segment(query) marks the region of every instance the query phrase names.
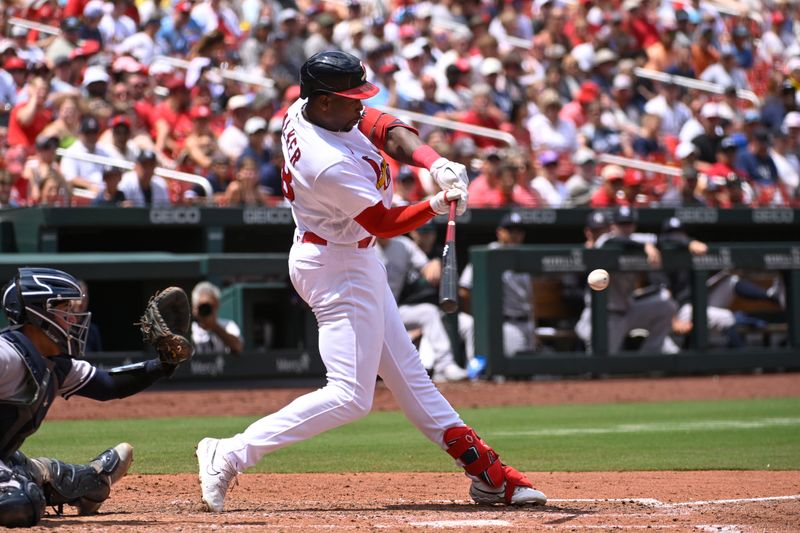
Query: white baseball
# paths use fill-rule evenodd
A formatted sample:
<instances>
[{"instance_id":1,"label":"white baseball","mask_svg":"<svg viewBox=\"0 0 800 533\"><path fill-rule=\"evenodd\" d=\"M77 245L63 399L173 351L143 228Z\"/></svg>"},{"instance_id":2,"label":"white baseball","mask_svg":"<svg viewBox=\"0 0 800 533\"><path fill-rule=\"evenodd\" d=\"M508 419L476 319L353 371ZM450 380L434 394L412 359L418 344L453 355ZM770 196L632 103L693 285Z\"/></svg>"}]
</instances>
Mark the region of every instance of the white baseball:
<instances>
[{"instance_id":1,"label":"white baseball","mask_svg":"<svg viewBox=\"0 0 800 533\"><path fill-rule=\"evenodd\" d=\"M610 280L609 275L607 271L603 269L596 269L589 273L587 280L589 285L593 290L597 291L601 291L607 288Z\"/></svg>"}]
</instances>

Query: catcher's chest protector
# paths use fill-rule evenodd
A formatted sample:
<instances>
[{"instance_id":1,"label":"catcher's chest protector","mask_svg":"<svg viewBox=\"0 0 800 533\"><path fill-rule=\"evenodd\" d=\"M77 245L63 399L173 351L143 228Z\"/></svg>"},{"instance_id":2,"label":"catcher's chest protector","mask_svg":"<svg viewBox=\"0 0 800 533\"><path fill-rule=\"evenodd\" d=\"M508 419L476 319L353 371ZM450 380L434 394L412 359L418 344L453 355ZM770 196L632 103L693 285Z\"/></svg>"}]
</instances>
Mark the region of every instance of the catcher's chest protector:
<instances>
[{"instance_id":1,"label":"catcher's chest protector","mask_svg":"<svg viewBox=\"0 0 800 533\"><path fill-rule=\"evenodd\" d=\"M5 339L10 342L21 355L27 368L27 393L25 398L15 401L0 399L0 459L6 459L20 448L25 439L36 431L44 419L56 395L58 388L58 379L54 363L40 354L27 338L22 333L12 330L6 330L0 334Z\"/></svg>"}]
</instances>

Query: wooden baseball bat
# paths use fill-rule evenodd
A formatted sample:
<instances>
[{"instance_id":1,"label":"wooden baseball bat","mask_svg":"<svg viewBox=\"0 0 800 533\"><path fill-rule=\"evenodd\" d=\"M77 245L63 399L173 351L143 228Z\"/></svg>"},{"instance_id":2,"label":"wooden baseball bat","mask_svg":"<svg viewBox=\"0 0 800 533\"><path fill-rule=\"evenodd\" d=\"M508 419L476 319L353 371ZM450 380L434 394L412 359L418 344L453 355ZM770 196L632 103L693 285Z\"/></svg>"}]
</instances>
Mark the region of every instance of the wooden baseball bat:
<instances>
[{"instance_id":1,"label":"wooden baseball bat","mask_svg":"<svg viewBox=\"0 0 800 533\"><path fill-rule=\"evenodd\" d=\"M457 201L451 201L446 232L446 240L442 257L442 273L440 285L439 300L440 307L445 313L452 314L458 310L458 272L456 254L455 235L456 221L455 223L456 213Z\"/></svg>"}]
</instances>

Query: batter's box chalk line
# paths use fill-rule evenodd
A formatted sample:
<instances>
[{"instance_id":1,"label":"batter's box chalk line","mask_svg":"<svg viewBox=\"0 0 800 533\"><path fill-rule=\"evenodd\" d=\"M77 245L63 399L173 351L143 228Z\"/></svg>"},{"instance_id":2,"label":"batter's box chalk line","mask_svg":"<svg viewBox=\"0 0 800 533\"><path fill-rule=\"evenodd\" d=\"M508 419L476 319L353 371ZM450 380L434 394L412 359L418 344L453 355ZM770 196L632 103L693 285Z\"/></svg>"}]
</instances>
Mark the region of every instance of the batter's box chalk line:
<instances>
[{"instance_id":1,"label":"batter's box chalk line","mask_svg":"<svg viewBox=\"0 0 800 533\"><path fill-rule=\"evenodd\" d=\"M719 505L725 505L774 501L800 500L800 494L793 495L731 499L707 500L680 502L663 502L657 499L649 498L610 498L588 499L584 498L572 499L550 499L548 503L616 503L620 502L635 503L649 507L663 509L672 509L682 507Z\"/></svg>"}]
</instances>

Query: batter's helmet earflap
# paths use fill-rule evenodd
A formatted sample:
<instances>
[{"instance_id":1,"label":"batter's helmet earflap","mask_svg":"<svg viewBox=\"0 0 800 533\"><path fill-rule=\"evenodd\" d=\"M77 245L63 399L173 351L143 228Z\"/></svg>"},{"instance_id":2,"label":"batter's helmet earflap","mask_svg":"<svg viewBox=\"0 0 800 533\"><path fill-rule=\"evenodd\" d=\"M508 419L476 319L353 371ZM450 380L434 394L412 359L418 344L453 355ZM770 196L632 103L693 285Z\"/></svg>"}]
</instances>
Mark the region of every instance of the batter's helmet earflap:
<instances>
[{"instance_id":1,"label":"batter's helmet earflap","mask_svg":"<svg viewBox=\"0 0 800 533\"><path fill-rule=\"evenodd\" d=\"M359 58L347 53L333 50L320 52L314 55L305 62L301 68L300 76L301 98L307 98L317 93L330 93L354 99L365 99L374 96L380 89L366 80L366 71Z\"/></svg>"}]
</instances>

